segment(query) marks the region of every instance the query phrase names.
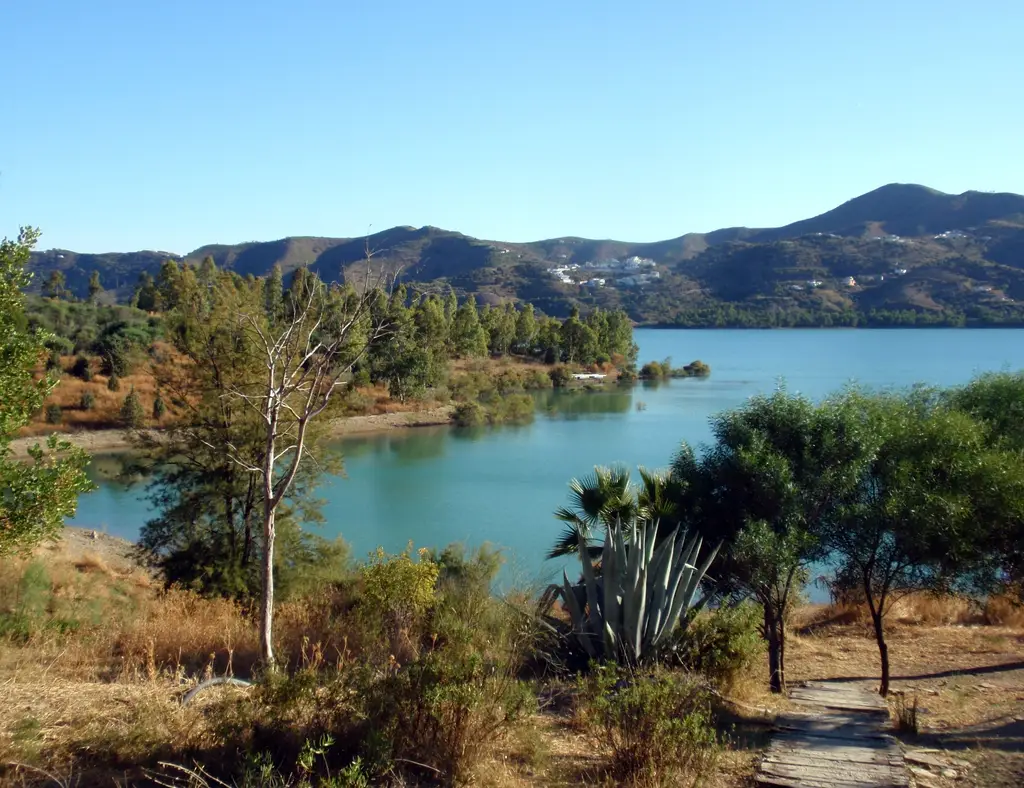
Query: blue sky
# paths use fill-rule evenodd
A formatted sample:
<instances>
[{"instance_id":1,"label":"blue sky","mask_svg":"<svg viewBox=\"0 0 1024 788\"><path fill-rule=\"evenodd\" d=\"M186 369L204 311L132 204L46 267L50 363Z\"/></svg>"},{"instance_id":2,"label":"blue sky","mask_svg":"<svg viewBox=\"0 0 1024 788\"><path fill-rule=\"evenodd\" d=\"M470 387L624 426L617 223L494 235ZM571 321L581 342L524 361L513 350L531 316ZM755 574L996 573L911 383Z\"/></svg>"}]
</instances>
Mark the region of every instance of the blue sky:
<instances>
[{"instance_id":1,"label":"blue sky","mask_svg":"<svg viewBox=\"0 0 1024 788\"><path fill-rule=\"evenodd\" d=\"M22 223L42 227L42 246L97 252L146 248L185 252L205 243L273 239L288 235L357 236L396 225L434 225L496 240L522 241L566 235L652 241L729 225L773 226L813 215L887 182L918 182L953 193L971 189L1024 192L1023 5L1019 0L827 0L552 1L342 0L180 0L174 3L133 0L0 0L0 102L0 235L12 235Z\"/></svg>"}]
</instances>

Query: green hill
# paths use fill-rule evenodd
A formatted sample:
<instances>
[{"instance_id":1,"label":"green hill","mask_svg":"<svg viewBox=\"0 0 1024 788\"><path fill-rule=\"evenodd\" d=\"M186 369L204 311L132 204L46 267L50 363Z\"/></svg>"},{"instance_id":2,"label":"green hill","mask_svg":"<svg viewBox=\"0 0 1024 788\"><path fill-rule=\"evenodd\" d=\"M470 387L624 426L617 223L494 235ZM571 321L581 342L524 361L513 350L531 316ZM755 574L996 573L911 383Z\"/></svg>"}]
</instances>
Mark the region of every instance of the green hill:
<instances>
[{"instance_id":1,"label":"green hill","mask_svg":"<svg viewBox=\"0 0 1024 788\"><path fill-rule=\"evenodd\" d=\"M51 250L33 255L37 288L54 269L64 270L71 293L84 296L90 271L99 270L104 286L119 300L127 302L141 273L155 274L167 258L196 263L211 255L219 266L258 276L279 264L286 274L305 264L331 281L358 281L365 274L368 254L373 268L398 271L404 280L424 291L449 286L485 301L529 300L552 314L565 314L573 303L625 307L637 321L664 324L760 325L819 324L882 321L962 324L1024 321L1024 212L1024 195L973 192L953 196L918 185L891 184L855 198L823 214L778 228L733 227L645 244L569 237L522 243L481 240L435 227L397 227L363 238L288 237L274 241L205 246L183 255L152 251L82 255L66 250ZM621 261L636 256L654 261L638 270L626 270ZM574 265L571 284L559 280L549 269ZM579 281L601 279L605 284L581 285Z\"/></svg>"}]
</instances>

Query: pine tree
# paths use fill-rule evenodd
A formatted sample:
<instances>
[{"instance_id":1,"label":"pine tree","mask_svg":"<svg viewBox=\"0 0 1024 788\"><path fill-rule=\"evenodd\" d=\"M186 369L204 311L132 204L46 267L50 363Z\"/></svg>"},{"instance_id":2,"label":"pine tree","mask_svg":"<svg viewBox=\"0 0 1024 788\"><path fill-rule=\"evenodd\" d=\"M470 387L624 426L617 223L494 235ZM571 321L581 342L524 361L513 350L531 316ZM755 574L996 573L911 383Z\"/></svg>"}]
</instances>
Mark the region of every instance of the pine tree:
<instances>
[{"instance_id":1,"label":"pine tree","mask_svg":"<svg viewBox=\"0 0 1024 788\"><path fill-rule=\"evenodd\" d=\"M88 300L93 303L95 303L99 295L103 293L103 289L100 278L100 274L97 270L93 270L90 276L88 284Z\"/></svg>"}]
</instances>

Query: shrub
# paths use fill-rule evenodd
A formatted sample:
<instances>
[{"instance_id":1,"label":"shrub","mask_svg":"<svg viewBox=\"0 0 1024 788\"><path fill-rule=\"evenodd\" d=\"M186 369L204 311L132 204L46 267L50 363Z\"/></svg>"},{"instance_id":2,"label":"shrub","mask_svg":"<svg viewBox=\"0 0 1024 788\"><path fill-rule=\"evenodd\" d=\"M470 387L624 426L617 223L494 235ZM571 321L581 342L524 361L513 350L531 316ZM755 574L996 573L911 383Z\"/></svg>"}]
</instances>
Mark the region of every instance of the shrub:
<instances>
[{"instance_id":1,"label":"shrub","mask_svg":"<svg viewBox=\"0 0 1024 788\"><path fill-rule=\"evenodd\" d=\"M646 379L659 379L667 376L668 372L662 364L656 361L652 361L644 364L641 368L639 376Z\"/></svg>"},{"instance_id":2,"label":"shrub","mask_svg":"<svg viewBox=\"0 0 1024 788\"><path fill-rule=\"evenodd\" d=\"M464 402L458 404L455 408L453 414L453 421L457 426L470 427L482 426L487 423L487 417L484 407L477 402Z\"/></svg>"},{"instance_id":3,"label":"shrub","mask_svg":"<svg viewBox=\"0 0 1024 788\"><path fill-rule=\"evenodd\" d=\"M367 716L371 733L366 744L367 756L379 774L390 771L396 763L422 764L447 784L466 782L483 751L508 728L535 709L535 698L526 686L517 681L505 670L494 670L477 651L446 647L431 650L414 663L372 684L366 693Z\"/></svg>"},{"instance_id":4,"label":"shrub","mask_svg":"<svg viewBox=\"0 0 1024 788\"><path fill-rule=\"evenodd\" d=\"M158 395L153 402L153 419L159 422L166 413L166 405L163 399Z\"/></svg>"},{"instance_id":5,"label":"shrub","mask_svg":"<svg viewBox=\"0 0 1024 788\"><path fill-rule=\"evenodd\" d=\"M389 556L381 547L360 570L363 594L363 612L369 625L376 628L387 642L388 654L398 659L400 663L412 660L418 652L417 643L425 613L436 601L435 592L439 569L424 548L418 551L419 561L413 561L411 543L403 553Z\"/></svg>"},{"instance_id":6,"label":"shrub","mask_svg":"<svg viewBox=\"0 0 1024 788\"><path fill-rule=\"evenodd\" d=\"M82 392L80 399L79 406L81 410L89 411L93 409L95 405L95 396L92 392L87 390Z\"/></svg>"},{"instance_id":7,"label":"shrub","mask_svg":"<svg viewBox=\"0 0 1024 788\"><path fill-rule=\"evenodd\" d=\"M55 349L50 352L47 359L45 367L47 372L55 372L59 374L63 372L63 369L60 352Z\"/></svg>"},{"instance_id":8,"label":"shrub","mask_svg":"<svg viewBox=\"0 0 1024 788\"><path fill-rule=\"evenodd\" d=\"M554 388L559 388L566 386L572 379L572 374L566 366L556 366L549 371L548 374Z\"/></svg>"},{"instance_id":9,"label":"shrub","mask_svg":"<svg viewBox=\"0 0 1024 788\"><path fill-rule=\"evenodd\" d=\"M129 393L124 399L119 412L119 418L122 424L129 428L138 428L142 427L145 421L145 413L140 399L133 386Z\"/></svg>"},{"instance_id":10,"label":"shrub","mask_svg":"<svg viewBox=\"0 0 1024 788\"><path fill-rule=\"evenodd\" d=\"M120 391L120 380L117 374L110 374L107 382L107 386L108 390L115 392Z\"/></svg>"},{"instance_id":11,"label":"shrub","mask_svg":"<svg viewBox=\"0 0 1024 788\"><path fill-rule=\"evenodd\" d=\"M89 360L85 355L78 355L71 370L72 375L84 381L88 382L92 380L93 375Z\"/></svg>"},{"instance_id":12,"label":"shrub","mask_svg":"<svg viewBox=\"0 0 1024 788\"><path fill-rule=\"evenodd\" d=\"M51 403L46 407L45 414L45 419L48 424L58 425L62 423L62 408L57 403Z\"/></svg>"},{"instance_id":13,"label":"shrub","mask_svg":"<svg viewBox=\"0 0 1024 788\"><path fill-rule=\"evenodd\" d=\"M611 751L611 772L617 783L647 786L694 785L709 774L718 751L715 732L712 726L709 694L692 678L684 674L662 672L646 675L633 673L607 665L595 667L589 676L581 680L581 696L584 719Z\"/></svg>"},{"instance_id":14,"label":"shrub","mask_svg":"<svg viewBox=\"0 0 1024 788\"><path fill-rule=\"evenodd\" d=\"M722 607L697 615L678 636L675 651L684 668L702 674L726 692L736 687L739 679L762 661L764 645L761 633L761 609L751 602L737 605Z\"/></svg>"}]
</instances>

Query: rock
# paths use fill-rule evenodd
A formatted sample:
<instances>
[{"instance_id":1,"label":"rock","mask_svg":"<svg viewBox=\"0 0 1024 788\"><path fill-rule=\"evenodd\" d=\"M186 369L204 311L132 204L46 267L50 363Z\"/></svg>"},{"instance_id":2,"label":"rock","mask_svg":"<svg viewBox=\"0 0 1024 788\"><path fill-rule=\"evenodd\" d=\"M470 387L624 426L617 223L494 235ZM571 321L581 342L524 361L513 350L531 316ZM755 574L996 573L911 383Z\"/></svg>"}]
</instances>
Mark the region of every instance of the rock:
<instances>
[{"instance_id":1,"label":"rock","mask_svg":"<svg viewBox=\"0 0 1024 788\"><path fill-rule=\"evenodd\" d=\"M943 778L952 779L957 779L958 773L955 769L943 769L940 773Z\"/></svg>"},{"instance_id":2,"label":"rock","mask_svg":"<svg viewBox=\"0 0 1024 788\"><path fill-rule=\"evenodd\" d=\"M949 765L944 761L928 753L921 750L913 750L905 753L905 760L908 762L938 769L944 769Z\"/></svg>"},{"instance_id":3,"label":"rock","mask_svg":"<svg viewBox=\"0 0 1024 788\"><path fill-rule=\"evenodd\" d=\"M910 766L908 768L914 778L914 784L920 788L938 788L938 784L934 775L926 770L918 767Z\"/></svg>"}]
</instances>

